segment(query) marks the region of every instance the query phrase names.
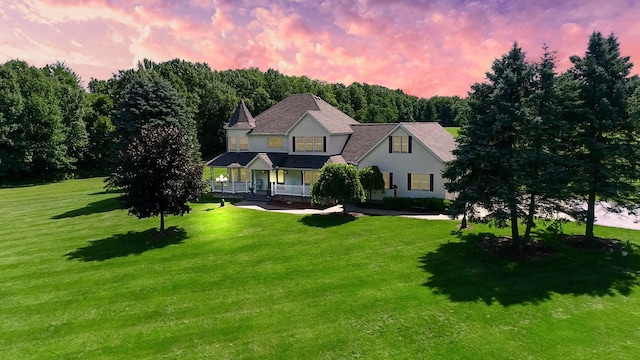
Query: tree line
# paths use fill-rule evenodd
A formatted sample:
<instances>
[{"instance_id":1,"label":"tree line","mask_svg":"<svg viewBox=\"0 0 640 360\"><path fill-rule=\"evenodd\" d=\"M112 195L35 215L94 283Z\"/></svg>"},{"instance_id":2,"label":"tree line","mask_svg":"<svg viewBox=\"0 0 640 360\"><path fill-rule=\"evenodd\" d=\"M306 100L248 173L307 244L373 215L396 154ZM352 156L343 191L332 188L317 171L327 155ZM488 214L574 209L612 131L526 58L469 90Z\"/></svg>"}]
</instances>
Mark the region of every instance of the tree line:
<instances>
[{"instance_id":1,"label":"tree line","mask_svg":"<svg viewBox=\"0 0 640 360\"><path fill-rule=\"evenodd\" d=\"M138 79L152 76L163 80L162 91L176 92L185 111L189 125L185 127L191 134L203 158L207 159L224 151L225 147L224 125L232 114L240 99L244 99L252 114L257 115L293 93L314 93L360 122L411 122L420 121L439 122L445 126L457 126L466 108L466 98L436 96L428 99L411 96L399 90L392 90L381 86L356 83L349 85L327 83L302 76L288 76L272 69L263 72L255 68L223 71L212 71L207 64L175 59L167 62L157 63L147 60L141 61L135 69L119 70L108 80L90 79L86 90L79 76L64 63L58 62L39 69L16 59L0 65L0 184L48 181L77 176L105 175L111 167L117 152L125 147L124 141L126 133L136 126L135 114L126 114L122 109L149 95L141 92L148 85L140 85Z\"/></svg>"},{"instance_id":2,"label":"tree line","mask_svg":"<svg viewBox=\"0 0 640 360\"><path fill-rule=\"evenodd\" d=\"M454 160L447 164L444 174L447 189L458 194L454 207L457 214L476 217L478 207L489 211L487 217L499 226L511 226L513 246L525 246L530 240L536 216L551 217L561 211L586 222L585 238L592 240L596 203L601 201L614 210L637 209L640 202L640 82L636 76L630 77L631 59L620 55L618 39L612 34L606 37L597 31L591 35L585 56L571 56L573 67L558 75L555 64L556 54L545 47L543 56L537 62L527 62L525 53L516 43L508 53L495 60L485 82L473 84L468 100L468 114L460 130ZM524 236L519 233L519 220L526 225Z\"/></svg>"}]
</instances>

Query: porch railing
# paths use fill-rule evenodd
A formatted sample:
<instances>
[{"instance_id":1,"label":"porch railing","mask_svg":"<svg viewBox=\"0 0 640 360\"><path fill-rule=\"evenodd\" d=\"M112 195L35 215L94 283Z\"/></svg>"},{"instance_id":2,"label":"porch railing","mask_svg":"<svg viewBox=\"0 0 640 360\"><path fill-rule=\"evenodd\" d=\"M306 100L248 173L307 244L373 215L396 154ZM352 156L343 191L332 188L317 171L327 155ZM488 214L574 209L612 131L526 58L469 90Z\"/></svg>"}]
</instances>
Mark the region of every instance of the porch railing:
<instances>
[{"instance_id":1,"label":"porch railing","mask_svg":"<svg viewBox=\"0 0 640 360\"><path fill-rule=\"evenodd\" d=\"M273 183L271 183L272 195L287 195L292 196L311 197L311 187L308 185L288 185Z\"/></svg>"},{"instance_id":2,"label":"porch railing","mask_svg":"<svg viewBox=\"0 0 640 360\"><path fill-rule=\"evenodd\" d=\"M250 184L242 182L243 183L225 183L222 187L219 182L212 181L212 190L215 194L215 192L234 193L250 193Z\"/></svg>"}]
</instances>

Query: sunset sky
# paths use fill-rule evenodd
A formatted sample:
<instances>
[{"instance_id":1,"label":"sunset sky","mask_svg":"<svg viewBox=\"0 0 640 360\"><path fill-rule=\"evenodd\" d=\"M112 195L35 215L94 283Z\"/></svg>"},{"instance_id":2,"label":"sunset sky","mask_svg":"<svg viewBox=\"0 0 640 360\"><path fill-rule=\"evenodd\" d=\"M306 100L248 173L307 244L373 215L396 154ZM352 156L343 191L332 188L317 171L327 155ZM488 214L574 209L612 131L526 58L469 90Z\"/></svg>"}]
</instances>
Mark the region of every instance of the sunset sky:
<instances>
[{"instance_id":1,"label":"sunset sky","mask_svg":"<svg viewBox=\"0 0 640 360\"><path fill-rule=\"evenodd\" d=\"M377 84L418 96L451 95L465 96L471 84L483 80L493 60L506 52L516 40L527 53L529 60L538 60L544 43L557 52L560 71L569 68L569 55L584 55L589 35L596 30L607 35L612 32L619 38L622 54L639 63L632 71L635 75L640 70L640 1L636 0L488 0L484 1L456 0L445 1L415 0L274 0L7 0L1 0L0 5L0 64L12 59L20 59L39 67L61 60L82 77L85 84L92 78L107 79L117 70L131 68L140 60L146 58L159 62L177 58L195 62L206 62L215 70L256 67L263 71L272 68L288 75L306 76L328 82Z\"/></svg>"}]
</instances>

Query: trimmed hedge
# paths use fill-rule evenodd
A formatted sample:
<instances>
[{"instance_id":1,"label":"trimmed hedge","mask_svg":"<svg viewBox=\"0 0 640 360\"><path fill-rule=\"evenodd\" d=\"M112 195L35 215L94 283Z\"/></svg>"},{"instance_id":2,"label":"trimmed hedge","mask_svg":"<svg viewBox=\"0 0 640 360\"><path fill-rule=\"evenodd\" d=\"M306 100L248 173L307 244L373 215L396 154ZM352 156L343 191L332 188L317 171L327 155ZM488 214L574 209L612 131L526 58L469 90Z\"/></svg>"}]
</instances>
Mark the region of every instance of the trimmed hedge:
<instances>
[{"instance_id":1,"label":"trimmed hedge","mask_svg":"<svg viewBox=\"0 0 640 360\"><path fill-rule=\"evenodd\" d=\"M438 198L417 198L395 197L384 197L382 207L387 210L408 210L429 213L445 213L452 201Z\"/></svg>"}]
</instances>

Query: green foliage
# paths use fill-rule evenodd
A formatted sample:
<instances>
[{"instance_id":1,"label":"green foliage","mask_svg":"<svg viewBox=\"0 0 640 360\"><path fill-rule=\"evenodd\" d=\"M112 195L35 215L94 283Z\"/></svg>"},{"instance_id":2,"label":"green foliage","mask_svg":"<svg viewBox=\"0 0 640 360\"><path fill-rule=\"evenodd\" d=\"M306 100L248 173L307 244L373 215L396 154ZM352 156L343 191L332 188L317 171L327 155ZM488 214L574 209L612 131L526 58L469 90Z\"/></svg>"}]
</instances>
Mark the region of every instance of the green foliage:
<instances>
[{"instance_id":1,"label":"green foliage","mask_svg":"<svg viewBox=\"0 0 640 360\"><path fill-rule=\"evenodd\" d=\"M605 38L600 32L594 32L590 37L587 51L584 57L572 56L571 60L574 65L569 71L570 80L574 81L578 91L577 100L571 110L574 115L567 118L570 122L572 131L566 134L572 170L575 175L571 183L571 191L579 198L587 201L586 224L586 237L593 238L593 229L596 199L614 202L617 207L637 207L639 189L637 184L640 174L637 162L639 150L640 126L637 118L629 116L627 104L629 97L628 77L632 64L629 57L621 57L617 39L613 34Z\"/></svg>"},{"instance_id":2,"label":"green foliage","mask_svg":"<svg viewBox=\"0 0 640 360\"><path fill-rule=\"evenodd\" d=\"M181 96L169 82L153 72L138 72L136 77L131 81L124 94L122 100L118 103L114 112L113 125L115 126L116 144L118 149L122 149L133 138L139 135L143 129L158 126L174 126L185 132L191 140L194 150L198 150L196 131L196 125L193 119L193 114L190 110L183 96Z\"/></svg>"},{"instance_id":3,"label":"green foliage","mask_svg":"<svg viewBox=\"0 0 640 360\"><path fill-rule=\"evenodd\" d=\"M169 125L165 126L157 125L142 129L141 134L132 138L126 150L120 154L117 167L114 172L107 180L109 187L114 187L122 190L121 199L124 208L128 209L129 213L140 218L146 218L160 215L161 222L160 230L164 232L164 218L165 214L178 215L184 215L190 211L188 201L197 201L203 194L206 184L202 179L203 165L193 152L190 139L182 129Z\"/></svg>"},{"instance_id":4,"label":"green foliage","mask_svg":"<svg viewBox=\"0 0 640 360\"><path fill-rule=\"evenodd\" d=\"M489 217L500 227L511 225L513 242L517 243L521 241L518 228L518 218L521 213L520 206L523 193L525 156L528 151L524 141L524 129L529 119L526 103L531 94L532 88L531 80L533 72L531 66L525 62L525 53L515 44L509 53L494 61L491 72L487 74L488 82L473 85L469 100L469 117L460 130L457 140L457 148L454 152L456 158L447 164L443 175L447 182L445 186L448 191L460 194L456 200L459 204L452 208L464 211L469 207L481 206L489 211Z\"/></svg>"},{"instance_id":5,"label":"green foliage","mask_svg":"<svg viewBox=\"0 0 640 360\"><path fill-rule=\"evenodd\" d=\"M382 174L377 166L372 166L363 168L359 172L359 178L361 183L364 190L369 192L369 199L371 199L373 191L380 191L384 190L384 180Z\"/></svg>"},{"instance_id":6,"label":"green foliage","mask_svg":"<svg viewBox=\"0 0 640 360\"><path fill-rule=\"evenodd\" d=\"M67 93L66 85L49 75L49 71L32 67L21 61L13 60L0 66L0 183L51 180L61 179L71 174L73 163L81 151L83 140L79 139L77 143L71 137L82 133L81 119L76 116L78 109L73 110L73 104L61 104L60 94ZM71 149L67 146L76 146Z\"/></svg>"},{"instance_id":7,"label":"green foliage","mask_svg":"<svg viewBox=\"0 0 640 360\"><path fill-rule=\"evenodd\" d=\"M311 192L313 201L318 202L322 200L336 200L343 204L350 201L361 202L365 200L365 193L359 178L358 171L355 166L346 164L331 164L323 167L318 180L312 184Z\"/></svg>"}]
</instances>

